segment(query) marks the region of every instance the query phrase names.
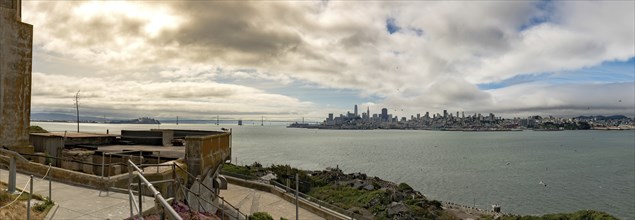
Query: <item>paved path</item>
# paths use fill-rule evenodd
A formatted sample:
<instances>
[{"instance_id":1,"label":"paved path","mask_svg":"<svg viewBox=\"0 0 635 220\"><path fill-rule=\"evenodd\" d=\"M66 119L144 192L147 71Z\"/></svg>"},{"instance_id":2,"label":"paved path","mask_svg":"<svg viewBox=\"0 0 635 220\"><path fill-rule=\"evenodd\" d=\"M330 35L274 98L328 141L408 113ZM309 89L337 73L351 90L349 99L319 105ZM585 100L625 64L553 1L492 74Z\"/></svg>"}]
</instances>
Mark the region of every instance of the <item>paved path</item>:
<instances>
[{"instance_id":1,"label":"paved path","mask_svg":"<svg viewBox=\"0 0 635 220\"><path fill-rule=\"evenodd\" d=\"M52 181L52 194L51 196L57 207L49 211L48 217L51 219L123 219L130 216L130 210L128 194L110 192L107 196L105 192L101 193L98 190L66 184ZM48 180L43 180L39 177L34 176L34 194L38 194L44 197L48 197ZM21 188L25 186L29 179L27 175L18 172L16 182L17 188ZM143 203L144 211L154 206L153 198L146 197ZM8 171L5 169L0 169L0 180L4 182L8 182ZM27 185L27 191L29 190Z\"/></svg>"},{"instance_id":2,"label":"paved path","mask_svg":"<svg viewBox=\"0 0 635 220\"><path fill-rule=\"evenodd\" d=\"M221 190L220 196L224 197L227 201L237 207L242 212L246 214L251 214L257 212L267 212L276 220L282 217L289 219L295 219L295 204L287 201L273 194L248 188L232 184L228 184L228 190ZM300 219L307 220L324 219L304 209L300 208L299 213Z\"/></svg>"},{"instance_id":3,"label":"paved path","mask_svg":"<svg viewBox=\"0 0 635 220\"><path fill-rule=\"evenodd\" d=\"M129 217L129 202L127 194L110 192L108 196L104 191L100 194L99 190L61 183L52 181L52 199L57 206L53 209L49 211L48 217L51 219L123 219ZM229 203L233 204L246 214L250 214L261 211L267 212L275 219L282 217L289 219L295 219L295 204L287 201L273 194L235 185L228 184L228 190L221 190L221 194ZM46 197L48 196L48 180L43 180L39 177L34 176L34 193ZM324 219L304 209L300 208L299 212L300 218L304 220ZM29 179L29 176L18 172L16 182L17 188L23 188ZM145 197L143 204L144 211L154 206L153 198ZM0 181L4 182L8 182L8 171L5 169L0 169Z\"/></svg>"}]
</instances>

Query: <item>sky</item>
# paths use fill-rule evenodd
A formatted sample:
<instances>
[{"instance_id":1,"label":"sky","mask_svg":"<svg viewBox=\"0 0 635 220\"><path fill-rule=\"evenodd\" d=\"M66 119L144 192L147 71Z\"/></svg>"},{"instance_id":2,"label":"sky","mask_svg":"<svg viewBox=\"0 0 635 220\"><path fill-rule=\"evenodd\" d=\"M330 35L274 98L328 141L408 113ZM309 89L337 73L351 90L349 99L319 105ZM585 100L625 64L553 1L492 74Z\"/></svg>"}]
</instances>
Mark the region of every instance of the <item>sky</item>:
<instances>
[{"instance_id":1,"label":"sky","mask_svg":"<svg viewBox=\"0 0 635 220\"><path fill-rule=\"evenodd\" d=\"M166 118L215 119L217 115L226 118L295 120L301 118L323 120L329 113L344 114L358 104L361 111L370 108L371 114L387 107L390 114L408 117L417 113L431 113L463 111L467 114L491 112L504 117L602 115L622 114L635 117L635 1L318 1L23 1L23 22L34 25L32 98L32 113L74 113L74 95L79 90L81 115L127 118L145 117Z\"/></svg>"}]
</instances>

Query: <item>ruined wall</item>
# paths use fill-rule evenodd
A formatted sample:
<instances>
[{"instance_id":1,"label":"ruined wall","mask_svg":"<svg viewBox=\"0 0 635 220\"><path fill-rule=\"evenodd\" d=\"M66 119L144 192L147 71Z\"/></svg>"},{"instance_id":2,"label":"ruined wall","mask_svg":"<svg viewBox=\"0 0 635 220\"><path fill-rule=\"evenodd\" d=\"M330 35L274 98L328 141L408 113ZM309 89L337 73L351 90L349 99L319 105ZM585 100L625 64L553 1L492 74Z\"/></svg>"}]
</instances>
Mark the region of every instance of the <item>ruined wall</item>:
<instances>
[{"instance_id":1,"label":"ruined wall","mask_svg":"<svg viewBox=\"0 0 635 220\"><path fill-rule=\"evenodd\" d=\"M21 148L29 146L29 140L28 127L30 123L31 79L32 57L33 29L32 25L21 22L20 0L0 0L0 144L14 150L22 151Z\"/></svg>"}]
</instances>

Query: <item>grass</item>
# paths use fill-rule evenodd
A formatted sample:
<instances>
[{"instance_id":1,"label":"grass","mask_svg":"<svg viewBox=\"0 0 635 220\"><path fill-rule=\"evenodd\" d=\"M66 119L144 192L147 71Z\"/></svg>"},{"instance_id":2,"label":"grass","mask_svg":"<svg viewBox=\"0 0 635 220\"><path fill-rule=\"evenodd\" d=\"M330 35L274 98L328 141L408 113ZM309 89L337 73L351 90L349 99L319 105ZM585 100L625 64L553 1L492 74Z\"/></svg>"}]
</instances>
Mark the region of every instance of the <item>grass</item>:
<instances>
[{"instance_id":1,"label":"grass","mask_svg":"<svg viewBox=\"0 0 635 220\"><path fill-rule=\"evenodd\" d=\"M583 210L572 213L566 213L548 214L541 216L503 216L500 220L618 220L615 217L605 212L590 210ZM493 216L487 216L483 219L493 219Z\"/></svg>"},{"instance_id":2,"label":"grass","mask_svg":"<svg viewBox=\"0 0 635 220\"><path fill-rule=\"evenodd\" d=\"M31 126L29 126L29 133L48 133L48 131L39 126L35 125Z\"/></svg>"},{"instance_id":3,"label":"grass","mask_svg":"<svg viewBox=\"0 0 635 220\"><path fill-rule=\"evenodd\" d=\"M376 198L380 199L384 198L384 192L376 190L377 191L372 191L360 190L345 186L334 188L330 186L323 186L314 188L309 191L309 195L319 199L330 203L342 208L347 209L354 207L362 207L366 206L369 202Z\"/></svg>"},{"instance_id":4,"label":"grass","mask_svg":"<svg viewBox=\"0 0 635 220\"><path fill-rule=\"evenodd\" d=\"M17 197L17 201L6 207L0 209L0 219L26 219L27 210L26 205L24 202L29 200L29 194L25 192L18 199L18 195L11 194L6 191L6 184L0 182L0 207L6 205L10 203ZM37 205L33 205L31 208L31 219L44 219L48 212L54 205L52 201L45 199L41 196L36 194L32 194L32 199L44 201Z\"/></svg>"},{"instance_id":5,"label":"grass","mask_svg":"<svg viewBox=\"0 0 635 220\"><path fill-rule=\"evenodd\" d=\"M233 164L224 164L222 170L223 171L242 175L255 178L250 169L244 166L237 166Z\"/></svg>"}]
</instances>

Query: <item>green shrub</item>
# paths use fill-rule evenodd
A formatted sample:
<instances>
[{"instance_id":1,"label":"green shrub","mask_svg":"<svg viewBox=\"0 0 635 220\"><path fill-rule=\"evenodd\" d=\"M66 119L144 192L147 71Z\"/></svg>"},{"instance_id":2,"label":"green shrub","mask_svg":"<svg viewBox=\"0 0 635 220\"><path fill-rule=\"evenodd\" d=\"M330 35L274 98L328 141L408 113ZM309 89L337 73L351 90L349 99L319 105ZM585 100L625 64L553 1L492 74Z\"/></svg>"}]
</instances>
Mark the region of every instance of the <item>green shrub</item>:
<instances>
[{"instance_id":1,"label":"green shrub","mask_svg":"<svg viewBox=\"0 0 635 220\"><path fill-rule=\"evenodd\" d=\"M33 126L29 126L29 133L48 133L48 131L40 127L40 126L35 125Z\"/></svg>"},{"instance_id":2,"label":"green shrub","mask_svg":"<svg viewBox=\"0 0 635 220\"><path fill-rule=\"evenodd\" d=\"M7 192L3 190L0 190L0 206L3 205L7 204L13 200L13 197Z\"/></svg>"},{"instance_id":3,"label":"green shrub","mask_svg":"<svg viewBox=\"0 0 635 220\"><path fill-rule=\"evenodd\" d=\"M265 212L256 212L249 216L249 220L273 220L272 216Z\"/></svg>"},{"instance_id":4,"label":"green shrub","mask_svg":"<svg viewBox=\"0 0 635 220\"><path fill-rule=\"evenodd\" d=\"M39 212L43 212L54 205L54 201L53 203L50 199L46 198L43 203L38 204L34 206L33 207L34 210Z\"/></svg>"},{"instance_id":5,"label":"green shrub","mask_svg":"<svg viewBox=\"0 0 635 220\"><path fill-rule=\"evenodd\" d=\"M407 184L405 183L401 183L398 185L398 189L401 191L413 191L413 188Z\"/></svg>"}]
</instances>

